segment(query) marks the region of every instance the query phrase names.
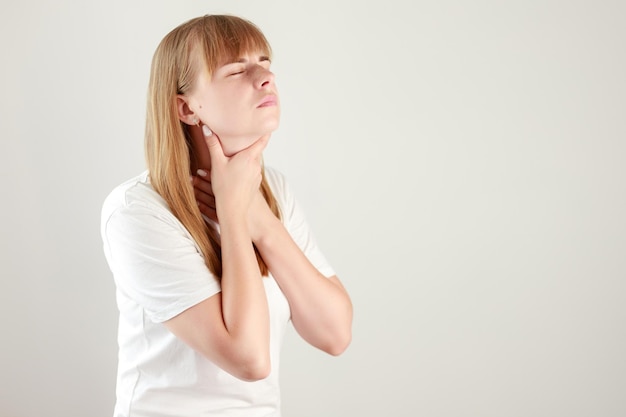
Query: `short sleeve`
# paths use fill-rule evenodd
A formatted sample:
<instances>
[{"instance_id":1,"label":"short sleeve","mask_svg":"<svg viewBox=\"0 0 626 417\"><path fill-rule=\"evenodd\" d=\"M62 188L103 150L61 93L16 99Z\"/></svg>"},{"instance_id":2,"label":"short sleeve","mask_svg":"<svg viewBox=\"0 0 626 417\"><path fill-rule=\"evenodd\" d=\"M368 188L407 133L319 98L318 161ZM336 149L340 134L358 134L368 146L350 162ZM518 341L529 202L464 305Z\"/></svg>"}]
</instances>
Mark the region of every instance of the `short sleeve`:
<instances>
[{"instance_id":1,"label":"short sleeve","mask_svg":"<svg viewBox=\"0 0 626 417\"><path fill-rule=\"evenodd\" d=\"M163 322L219 292L220 288L219 282L209 271L195 242L185 228L169 211L137 203L119 207L103 220L102 232L105 253L114 277L118 291L143 308L149 319L154 322Z\"/></svg>"},{"instance_id":2,"label":"short sleeve","mask_svg":"<svg viewBox=\"0 0 626 417\"><path fill-rule=\"evenodd\" d=\"M304 211L296 199L283 175L274 169L270 168L266 168L266 176L275 197L279 203L284 224L286 228L295 242L309 260L323 276L330 277L336 274L318 246L311 230L306 220Z\"/></svg>"}]
</instances>

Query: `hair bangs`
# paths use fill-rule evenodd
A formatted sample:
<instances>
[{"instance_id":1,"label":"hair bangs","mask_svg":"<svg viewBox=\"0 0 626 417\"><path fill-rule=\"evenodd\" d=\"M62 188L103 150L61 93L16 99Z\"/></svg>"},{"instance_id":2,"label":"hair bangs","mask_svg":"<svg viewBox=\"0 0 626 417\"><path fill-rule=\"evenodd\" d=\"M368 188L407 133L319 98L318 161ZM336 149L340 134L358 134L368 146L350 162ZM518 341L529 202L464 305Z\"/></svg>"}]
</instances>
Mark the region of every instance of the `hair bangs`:
<instances>
[{"instance_id":1,"label":"hair bangs","mask_svg":"<svg viewBox=\"0 0 626 417\"><path fill-rule=\"evenodd\" d=\"M266 56L271 59L271 48L266 38L257 26L247 20L232 16L205 16L204 23L204 45L206 61L210 74L218 67L227 63L235 61L248 54L254 54L258 53Z\"/></svg>"}]
</instances>

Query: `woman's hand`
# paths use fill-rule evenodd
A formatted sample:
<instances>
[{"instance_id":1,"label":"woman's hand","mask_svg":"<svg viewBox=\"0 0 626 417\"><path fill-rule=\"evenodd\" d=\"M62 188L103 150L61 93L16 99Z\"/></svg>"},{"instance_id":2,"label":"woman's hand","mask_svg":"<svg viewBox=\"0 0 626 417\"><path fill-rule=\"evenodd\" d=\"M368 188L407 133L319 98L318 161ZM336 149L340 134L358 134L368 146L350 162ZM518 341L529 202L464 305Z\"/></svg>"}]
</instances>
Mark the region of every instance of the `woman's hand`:
<instances>
[{"instance_id":1,"label":"woman's hand","mask_svg":"<svg viewBox=\"0 0 626 417\"><path fill-rule=\"evenodd\" d=\"M196 197L202 212L210 218L221 220L226 216L247 217L250 208L258 194L262 176L262 153L269 139L269 135L264 136L245 149L229 157L224 154L219 138L215 135L211 135L205 138L211 159L211 167L209 175L195 177L194 182Z\"/></svg>"},{"instance_id":2,"label":"woman's hand","mask_svg":"<svg viewBox=\"0 0 626 417\"><path fill-rule=\"evenodd\" d=\"M202 214L214 221L218 222L216 206L216 198L213 189L212 182L213 176L217 174L212 170L209 172L199 169L196 176L192 177L192 181L194 188L195 197ZM270 209L258 186L250 203L248 214L248 225L252 240L255 243L262 238L271 221L276 218ZM229 157L224 156L222 151L220 157L232 160L236 155ZM258 141L242 152L251 151L252 147L259 143ZM212 152L221 151L221 147L218 140L217 148ZM226 170L221 173L227 175ZM209 137L207 137L207 146L208 142ZM259 141L265 139L261 138Z\"/></svg>"},{"instance_id":3,"label":"woman's hand","mask_svg":"<svg viewBox=\"0 0 626 417\"><path fill-rule=\"evenodd\" d=\"M252 202L248 214L248 225L253 243L257 243L265 235L267 228L272 220L277 219L271 211L259 188ZM192 178L196 200L202 214L213 221L218 222L215 204L215 197L212 190L210 174L203 170L199 170L198 175Z\"/></svg>"},{"instance_id":4,"label":"woman's hand","mask_svg":"<svg viewBox=\"0 0 626 417\"><path fill-rule=\"evenodd\" d=\"M197 170L198 175L192 177L192 182L194 189L195 198L201 213L208 218L216 222L218 222L215 204L215 197L213 193L209 172L202 169Z\"/></svg>"}]
</instances>

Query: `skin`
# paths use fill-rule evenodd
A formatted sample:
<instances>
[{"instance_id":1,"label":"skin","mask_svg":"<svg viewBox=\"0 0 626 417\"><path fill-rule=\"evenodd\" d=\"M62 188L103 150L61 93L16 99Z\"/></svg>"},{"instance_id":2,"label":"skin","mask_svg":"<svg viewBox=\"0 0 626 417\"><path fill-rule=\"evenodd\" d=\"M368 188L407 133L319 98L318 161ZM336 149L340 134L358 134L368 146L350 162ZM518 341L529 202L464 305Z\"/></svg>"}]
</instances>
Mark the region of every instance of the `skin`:
<instances>
[{"instance_id":1,"label":"skin","mask_svg":"<svg viewBox=\"0 0 626 417\"><path fill-rule=\"evenodd\" d=\"M346 349L351 339L352 305L348 294L336 276L326 278L311 264L293 240L280 220L274 216L260 192L262 153L273 130L279 126L280 106L273 75L269 69L269 60L260 54L247 54L233 63L224 63L211 75L200 73L193 91L187 95L178 97L179 119L190 125L195 158L191 166L200 173L192 178L198 204L202 213L220 224L223 271L221 292L194 306L165 323L170 331L228 372L239 378L252 381L264 378L270 373L269 346L269 313L264 288L252 244L256 246L290 304L294 327L307 342L331 355L338 355ZM213 133L208 136L203 135L203 125L209 126Z\"/></svg>"},{"instance_id":2,"label":"skin","mask_svg":"<svg viewBox=\"0 0 626 417\"><path fill-rule=\"evenodd\" d=\"M226 62L216 68L213 74L209 75L206 71L200 71L193 90L190 95L178 97L179 115L182 121L192 126L198 124L193 120L198 120L209 127L218 138L226 156L231 156L250 146L262 136L271 134L278 127L280 118L280 102L273 74L269 69L270 59L260 54L249 54L230 62ZM201 129L193 129L194 149L202 159L201 163L210 168L210 162ZM269 100L268 105L258 107L264 100Z\"/></svg>"}]
</instances>

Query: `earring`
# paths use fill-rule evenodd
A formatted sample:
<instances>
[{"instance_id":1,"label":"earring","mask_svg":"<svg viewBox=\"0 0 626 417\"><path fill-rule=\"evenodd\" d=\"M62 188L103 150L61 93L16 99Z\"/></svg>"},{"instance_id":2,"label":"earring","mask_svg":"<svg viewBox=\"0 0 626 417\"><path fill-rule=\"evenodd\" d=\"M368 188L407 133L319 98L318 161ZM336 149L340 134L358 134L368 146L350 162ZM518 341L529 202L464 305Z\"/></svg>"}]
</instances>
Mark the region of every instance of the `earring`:
<instances>
[{"instance_id":1,"label":"earring","mask_svg":"<svg viewBox=\"0 0 626 417\"><path fill-rule=\"evenodd\" d=\"M193 123L193 124L198 125L199 121L198 117L194 116L193 121L192 119Z\"/></svg>"}]
</instances>

